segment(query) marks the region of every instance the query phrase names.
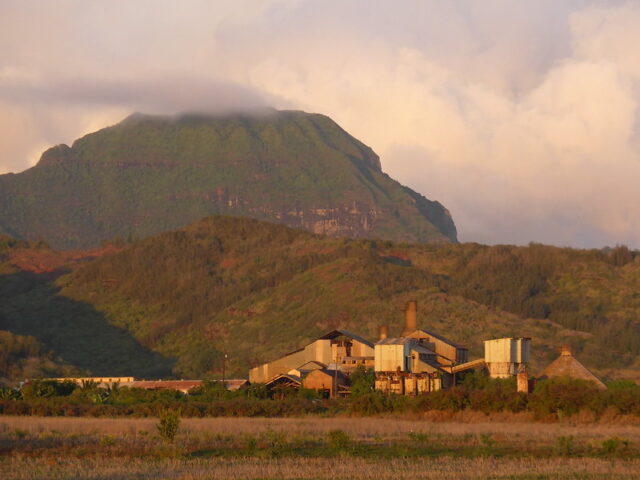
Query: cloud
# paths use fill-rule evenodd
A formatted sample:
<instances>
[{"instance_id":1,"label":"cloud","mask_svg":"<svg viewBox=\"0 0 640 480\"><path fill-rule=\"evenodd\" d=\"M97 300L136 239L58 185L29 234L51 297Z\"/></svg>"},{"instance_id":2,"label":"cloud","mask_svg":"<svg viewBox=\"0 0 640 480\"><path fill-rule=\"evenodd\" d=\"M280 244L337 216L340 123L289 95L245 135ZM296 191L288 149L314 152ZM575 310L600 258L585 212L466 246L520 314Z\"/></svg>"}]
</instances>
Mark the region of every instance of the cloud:
<instances>
[{"instance_id":1,"label":"cloud","mask_svg":"<svg viewBox=\"0 0 640 480\"><path fill-rule=\"evenodd\" d=\"M158 79L154 78L146 80L138 79L119 80L79 79L56 81L43 83L11 82L0 83L0 97L11 98L13 102L20 104L35 103L43 106L121 106L148 111L152 113L174 113L186 110L191 111L221 113L231 110L244 110L267 106L267 101L255 91L237 84L211 79L181 77L165 78Z\"/></svg>"},{"instance_id":2,"label":"cloud","mask_svg":"<svg viewBox=\"0 0 640 480\"><path fill-rule=\"evenodd\" d=\"M251 67L233 62L228 67L234 79L287 99L308 109L329 112L348 130L371 144L382 156L383 166L402 181L449 206L456 220L463 240L524 243L531 241L580 246L626 243L640 247L640 216L634 210L640 199L636 178L640 178L640 151L638 147L638 58L631 46L639 43L640 8L637 2L606 7L587 7L564 13L565 36L543 38L539 31L520 30L517 20L508 38L494 39L487 33L486 16L472 19L473 9L466 10L466 25L453 21L479 50L464 51L455 45L447 47L459 53L453 61L431 54L432 46L391 44L373 36L344 39L334 34L328 48L323 40L300 31L301 41L291 49L273 48L276 54L251 57ZM554 12L542 5L534 19ZM539 40L537 48L520 48L533 38ZM510 75L514 67L521 75Z\"/></svg>"},{"instance_id":3,"label":"cloud","mask_svg":"<svg viewBox=\"0 0 640 480\"><path fill-rule=\"evenodd\" d=\"M279 0L251 2L227 2L217 5L207 1L193 0L190 8L177 7L173 2L144 0L133 2L87 2L68 0L46 3L28 0L8 0L0 4L0 124L6 140L0 143L0 173L20 171L36 163L42 152L51 145L70 142L82 135L117 122L135 110L151 113L174 113L179 111L218 112L248 109L283 101L222 78L207 53L214 47L213 33L219 28L229 28L281 4Z\"/></svg>"},{"instance_id":4,"label":"cloud","mask_svg":"<svg viewBox=\"0 0 640 480\"><path fill-rule=\"evenodd\" d=\"M35 152L47 145L69 141L93 129L112 123L134 110L172 113L180 110L249 108L264 104L326 113L381 154L384 170L415 189L444 203L453 213L462 239L493 243L525 243L532 241L587 247L624 243L640 248L640 191L635 185L640 173L640 58L634 51L640 40L640 2L571 0L526 2L473 0L457 2L417 1L404 3L345 1L192 2L178 9L173 2L147 1L121 3L57 2L55 7L27 2L3 2L0 12L0 84L0 128L12 134L0 146L0 171L19 170L34 162Z\"/></svg>"}]
</instances>

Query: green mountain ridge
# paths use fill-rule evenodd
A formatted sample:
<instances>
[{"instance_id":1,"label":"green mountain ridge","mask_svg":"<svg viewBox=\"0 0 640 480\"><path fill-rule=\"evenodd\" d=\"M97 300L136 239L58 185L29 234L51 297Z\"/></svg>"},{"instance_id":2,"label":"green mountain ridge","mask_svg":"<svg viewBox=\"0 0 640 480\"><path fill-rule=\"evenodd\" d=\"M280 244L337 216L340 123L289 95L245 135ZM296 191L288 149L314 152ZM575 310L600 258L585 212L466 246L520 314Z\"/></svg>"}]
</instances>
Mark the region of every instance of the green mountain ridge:
<instances>
[{"instance_id":1,"label":"green mountain ridge","mask_svg":"<svg viewBox=\"0 0 640 480\"><path fill-rule=\"evenodd\" d=\"M0 175L0 231L19 239L44 240L59 249L88 248L116 238L140 238L181 227L213 214L245 216L330 235L412 242L456 242L456 229L449 213L440 203L432 201L393 180L381 170L380 160L373 150L350 135L328 117L304 112L267 110L259 113L217 116L185 115L170 117L133 114L118 124L80 138L72 146L60 145L46 150L36 166L18 174Z\"/></svg>"},{"instance_id":2,"label":"green mountain ridge","mask_svg":"<svg viewBox=\"0 0 640 480\"><path fill-rule=\"evenodd\" d=\"M378 326L389 325L391 335L399 334L402 326L402 309L406 300L417 299L419 306L418 324L468 346L471 359L483 356L483 339L513 336L532 336L534 374L556 356L558 345L569 343L580 360L603 376L637 378L640 374L640 255L621 248L609 252L560 248L535 244L525 247L466 244L408 244L374 240L333 238L250 219L220 216L205 219L190 226L134 242L119 251L45 275L28 275L11 264L11 247L0 258L0 330L34 338L64 364L92 374L195 378L220 376L223 353L229 354L227 373L245 377L250 366L269 360L302 346L330 329L346 328L375 341Z\"/></svg>"}]
</instances>

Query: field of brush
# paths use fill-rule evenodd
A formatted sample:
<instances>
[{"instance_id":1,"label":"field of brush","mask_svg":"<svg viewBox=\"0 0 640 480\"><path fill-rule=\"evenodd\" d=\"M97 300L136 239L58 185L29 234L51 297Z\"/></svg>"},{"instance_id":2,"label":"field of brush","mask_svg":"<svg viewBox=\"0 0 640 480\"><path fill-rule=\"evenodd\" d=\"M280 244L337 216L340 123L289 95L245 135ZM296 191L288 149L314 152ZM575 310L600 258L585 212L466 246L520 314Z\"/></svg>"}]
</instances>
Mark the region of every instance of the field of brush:
<instances>
[{"instance_id":1,"label":"field of brush","mask_svg":"<svg viewBox=\"0 0 640 480\"><path fill-rule=\"evenodd\" d=\"M508 421L439 422L391 418L226 418L182 419L173 442L159 434L157 418L117 418L0 417L0 476L4 479L152 479L161 478L184 479L235 478L258 479L312 479L507 478L511 479L576 478L638 478L640 474L640 421L622 424L582 423L535 423L513 417Z\"/></svg>"}]
</instances>

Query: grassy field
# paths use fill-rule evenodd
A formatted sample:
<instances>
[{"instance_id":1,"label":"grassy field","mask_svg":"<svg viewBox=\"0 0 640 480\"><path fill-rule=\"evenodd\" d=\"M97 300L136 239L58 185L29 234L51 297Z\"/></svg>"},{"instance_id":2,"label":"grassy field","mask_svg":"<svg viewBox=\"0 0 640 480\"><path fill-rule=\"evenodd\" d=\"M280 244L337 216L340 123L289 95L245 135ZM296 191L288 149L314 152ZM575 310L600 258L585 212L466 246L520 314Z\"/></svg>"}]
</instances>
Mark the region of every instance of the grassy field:
<instances>
[{"instance_id":1,"label":"grassy field","mask_svg":"<svg viewBox=\"0 0 640 480\"><path fill-rule=\"evenodd\" d=\"M173 443L162 439L158 433L155 419L121 419L0 417L0 471L3 479L130 479L174 478L179 479L231 478L264 479L355 479L392 478L512 478L516 479L573 478L640 478L640 423L622 425L601 424L509 422L439 422L386 418L229 418L183 419Z\"/></svg>"}]
</instances>

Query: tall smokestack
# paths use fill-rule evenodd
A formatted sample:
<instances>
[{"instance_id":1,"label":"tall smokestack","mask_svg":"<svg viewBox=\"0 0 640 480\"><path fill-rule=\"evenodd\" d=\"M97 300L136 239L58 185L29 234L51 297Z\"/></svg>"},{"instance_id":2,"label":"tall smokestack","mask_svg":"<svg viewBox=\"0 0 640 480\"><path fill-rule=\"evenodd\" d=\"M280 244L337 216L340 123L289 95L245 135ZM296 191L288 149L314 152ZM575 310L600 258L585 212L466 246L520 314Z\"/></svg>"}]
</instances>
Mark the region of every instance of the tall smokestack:
<instances>
[{"instance_id":1,"label":"tall smokestack","mask_svg":"<svg viewBox=\"0 0 640 480\"><path fill-rule=\"evenodd\" d=\"M405 326L401 336L407 336L417 330L417 301L413 300L407 302L405 310Z\"/></svg>"},{"instance_id":2,"label":"tall smokestack","mask_svg":"<svg viewBox=\"0 0 640 480\"><path fill-rule=\"evenodd\" d=\"M383 340L387 338L388 338L388 326L386 325L383 325L379 326L379 340Z\"/></svg>"}]
</instances>

